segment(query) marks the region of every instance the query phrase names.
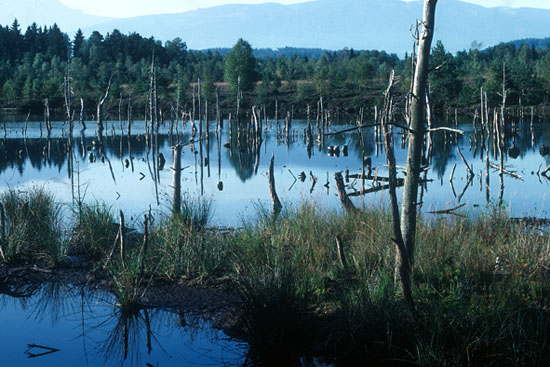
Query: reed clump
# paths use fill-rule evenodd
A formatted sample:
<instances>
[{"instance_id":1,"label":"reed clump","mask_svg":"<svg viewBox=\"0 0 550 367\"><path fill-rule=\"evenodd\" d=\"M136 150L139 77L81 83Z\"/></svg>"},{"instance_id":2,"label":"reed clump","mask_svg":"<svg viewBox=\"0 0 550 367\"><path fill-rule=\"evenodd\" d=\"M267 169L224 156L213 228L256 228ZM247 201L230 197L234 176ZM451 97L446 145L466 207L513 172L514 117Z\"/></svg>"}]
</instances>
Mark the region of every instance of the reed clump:
<instances>
[{"instance_id":1,"label":"reed clump","mask_svg":"<svg viewBox=\"0 0 550 367\"><path fill-rule=\"evenodd\" d=\"M108 256L114 246L116 237L119 230L111 207L104 203L95 202L97 203L83 205L81 210L75 214L75 222L71 239L71 251L73 255L82 256L88 260L97 261L104 259Z\"/></svg>"},{"instance_id":2,"label":"reed clump","mask_svg":"<svg viewBox=\"0 0 550 367\"><path fill-rule=\"evenodd\" d=\"M2 209L2 233L1 244L3 261L9 264L26 263L38 261L44 261L53 266L61 264L66 256L66 240L62 231L61 217L62 206L55 202L54 196L41 188L34 188L24 192L9 189L0 196L0 202Z\"/></svg>"}]
</instances>

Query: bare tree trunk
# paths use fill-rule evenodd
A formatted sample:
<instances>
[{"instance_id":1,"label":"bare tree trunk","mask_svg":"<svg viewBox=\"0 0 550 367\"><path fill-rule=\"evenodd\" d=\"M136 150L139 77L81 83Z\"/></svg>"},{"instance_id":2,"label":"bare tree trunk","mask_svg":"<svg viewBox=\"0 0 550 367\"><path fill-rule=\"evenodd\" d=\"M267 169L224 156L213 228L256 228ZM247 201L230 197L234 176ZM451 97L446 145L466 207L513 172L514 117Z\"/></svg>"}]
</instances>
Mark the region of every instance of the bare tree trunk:
<instances>
[{"instance_id":1,"label":"bare tree trunk","mask_svg":"<svg viewBox=\"0 0 550 367\"><path fill-rule=\"evenodd\" d=\"M100 136L101 136L104 129L103 122L103 106L105 102L108 97L112 82L113 74L111 74L105 94L102 97L99 101L97 107L97 120L98 132Z\"/></svg>"},{"instance_id":2,"label":"bare tree trunk","mask_svg":"<svg viewBox=\"0 0 550 367\"><path fill-rule=\"evenodd\" d=\"M178 143L174 148L173 158L174 156L173 171L174 169L173 180L173 207L172 211L179 214L181 210L181 157L182 145Z\"/></svg>"},{"instance_id":3,"label":"bare tree trunk","mask_svg":"<svg viewBox=\"0 0 550 367\"><path fill-rule=\"evenodd\" d=\"M346 192L344 183L343 178L341 172L336 172L334 175L338 197L339 197L342 203L342 204L348 213L352 213L352 212L356 211L356 208Z\"/></svg>"},{"instance_id":4,"label":"bare tree trunk","mask_svg":"<svg viewBox=\"0 0 550 367\"><path fill-rule=\"evenodd\" d=\"M434 31L435 19L435 11L437 0L424 0L422 30L419 40L418 53L411 105L410 129L408 139L409 143L406 166L406 174L403 193L401 220L401 227L404 243L399 270L403 293L408 304L412 307L413 303L411 284L411 273L414 260L418 189L420 174L421 159L425 129L425 98L431 46Z\"/></svg>"},{"instance_id":5,"label":"bare tree trunk","mask_svg":"<svg viewBox=\"0 0 550 367\"><path fill-rule=\"evenodd\" d=\"M392 71L390 77L389 84L385 93L384 107L380 121L382 132L384 136L384 144L388 165L388 172L389 191L393 228L393 236L392 240L396 244L398 251L396 255L396 263L402 263L403 259L408 257L407 249L405 247L400 225L399 209L396 191L397 186L396 169L396 162L394 154L393 133L389 123L391 122L392 98L393 90L395 79L394 71ZM394 276L397 280L397 273L401 271L397 267ZM403 276L399 277L403 280Z\"/></svg>"},{"instance_id":6,"label":"bare tree trunk","mask_svg":"<svg viewBox=\"0 0 550 367\"><path fill-rule=\"evenodd\" d=\"M280 212L282 208L282 205L280 201L276 192L275 186L274 169L274 154L272 154L272 158L271 159L269 168L268 173L269 188L271 199L273 204L273 208L274 216L276 217Z\"/></svg>"}]
</instances>

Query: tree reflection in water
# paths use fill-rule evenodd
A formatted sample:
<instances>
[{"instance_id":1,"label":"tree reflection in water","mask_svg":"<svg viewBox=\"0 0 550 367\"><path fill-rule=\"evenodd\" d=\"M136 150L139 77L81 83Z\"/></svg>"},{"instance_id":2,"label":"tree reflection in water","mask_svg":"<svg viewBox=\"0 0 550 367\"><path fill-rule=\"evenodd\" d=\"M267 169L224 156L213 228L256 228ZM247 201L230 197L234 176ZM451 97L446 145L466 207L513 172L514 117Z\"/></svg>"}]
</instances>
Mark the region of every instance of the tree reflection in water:
<instances>
[{"instance_id":1,"label":"tree reflection in water","mask_svg":"<svg viewBox=\"0 0 550 367\"><path fill-rule=\"evenodd\" d=\"M92 291L82 286L73 286L57 282L19 286L11 280L0 279L0 312L13 320L21 319L20 324L40 325L44 323L51 324L45 329L53 335L36 335L42 327L29 326L21 336L26 344L33 345L37 339L47 342L36 343L48 348L60 349L60 352L52 353L45 359L45 355L36 357L47 366L60 365L56 358L61 360L69 355L77 355L82 361L71 361L78 365L104 365L117 366L170 365L183 363L221 365L242 365L245 351L243 344L230 340L199 315L189 315L161 309L143 309L130 313L125 313L118 307L115 299L110 293L103 291ZM16 360L23 351L17 352L7 344L7 361ZM3 334L14 332L8 328L2 330ZM60 333L62 338L57 337Z\"/></svg>"}]
</instances>

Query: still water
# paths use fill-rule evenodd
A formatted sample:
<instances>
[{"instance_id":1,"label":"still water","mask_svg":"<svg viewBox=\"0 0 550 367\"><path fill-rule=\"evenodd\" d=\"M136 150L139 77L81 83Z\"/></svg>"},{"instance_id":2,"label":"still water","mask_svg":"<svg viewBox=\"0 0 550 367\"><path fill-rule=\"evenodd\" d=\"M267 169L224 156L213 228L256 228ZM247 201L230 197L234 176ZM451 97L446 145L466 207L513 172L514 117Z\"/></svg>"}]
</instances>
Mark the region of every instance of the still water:
<instances>
[{"instance_id":1,"label":"still water","mask_svg":"<svg viewBox=\"0 0 550 367\"><path fill-rule=\"evenodd\" d=\"M116 306L112 295L100 292L93 292L82 288L49 282L37 287L28 286L24 289L18 289L19 294L0 294L0 323L2 327L0 334L1 355L0 362L1 366L122 366L236 366L243 365L246 348L240 343L232 341L220 331L212 328L210 324L197 316L185 315L165 310L141 310L138 314L124 315Z\"/></svg>"},{"instance_id":2,"label":"still water","mask_svg":"<svg viewBox=\"0 0 550 367\"><path fill-rule=\"evenodd\" d=\"M49 140L39 120L29 122L27 129L20 118L9 122L0 128L0 191L11 188L23 191L34 186L43 186L52 192L60 202L69 203L79 197L85 202L105 202L116 211L121 210L135 218L152 207L153 211L166 213L170 210L173 188L173 145L182 141L182 191L188 200L204 199L212 202L213 211L211 224L222 226L239 226L257 216L258 208L270 208L267 173L271 156L275 158L276 189L284 207L298 206L301 202L309 201L325 207L341 210L334 183L334 172L347 172L352 176L361 173L363 156L372 160L372 176L387 176L383 145L373 128L364 129L362 136L355 131L327 136L322 147L316 140L317 132L314 128L312 145L308 146L305 131L308 123L302 120L294 121L288 137L283 132L283 121L278 124L272 121L262 134L263 141L260 146L253 147L239 140L235 128L231 135L227 120L220 134L215 132L215 122L210 122L209 134L204 136L202 147L196 134L193 143L190 124L181 122L171 128L168 123L160 127L157 134L146 138L144 121L133 121L129 137L126 122L113 121L106 123L103 140L98 139L95 122L87 122L88 127L82 134L76 125L71 143L67 138L68 124L56 121ZM432 151L423 192L421 213L467 204L461 209L467 214L501 202L513 217L547 217L549 208L547 197L549 181L541 172L549 165L550 130L545 123L510 121L503 160L505 169L520 175L522 179L505 174L501 178L497 169L485 166L486 146L490 163L500 165L498 147L492 136L484 146L478 123L475 129L471 122L458 125L465 135L441 131L432 134ZM380 205L387 202L387 191L380 191L352 198L356 205ZM395 129L395 152L398 165L405 166L406 146L399 129ZM351 178L347 182L348 193L359 192L363 181ZM457 146L476 175L469 179L466 167L457 151ZM352 124L331 124L326 132L350 128ZM365 182L366 189L384 184L368 178ZM340 155L332 154L331 146L339 146ZM152 159L160 153L166 161Z\"/></svg>"}]
</instances>

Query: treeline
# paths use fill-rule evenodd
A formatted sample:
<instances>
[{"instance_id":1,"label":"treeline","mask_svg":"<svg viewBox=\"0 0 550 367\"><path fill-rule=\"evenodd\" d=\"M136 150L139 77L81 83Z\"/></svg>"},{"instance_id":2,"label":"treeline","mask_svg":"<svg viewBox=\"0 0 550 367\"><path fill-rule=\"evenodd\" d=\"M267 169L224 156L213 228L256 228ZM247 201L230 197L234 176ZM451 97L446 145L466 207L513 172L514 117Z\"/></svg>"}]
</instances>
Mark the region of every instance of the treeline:
<instances>
[{"instance_id":1,"label":"treeline","mask_svg":"<svg viewBox=\"0 0 550 367\"><path fill-rule=\"evenodd\" d=\"M380 102L387 78L393 68L400 77L402 93L407 93L410 83L412 62L408 54L403 58L381 51L355 51L349 48L334 52L312 49L310 53L306 49L286 48L275 52L271 50L248 50L249 46L244 40L244 56L230 58L243 50L240 42L231 50L224 49L201 51L188 50L184 41L179 38L163 43L153 38L146 38L136 33L125 35L116 30L105 35L95 32L86 38L80 30L71 38L56 26L40 27L34 23L23 32L16 19L11 26L0 27L0 107L38 110L47 97L51 106L60 107L63 103L64 78L69 68L72 95L78 98L83 97L91 108L105 91L108 84L112 79L110 98L112 102L132 95L135 103L144 102L149 86L152 54L155 60L158 94L162 103L191 104L195 81L201 79L203 97L213 101L216 95L216 88L220 87L223 103L227 106L234 106L235 91L220 83L231 81L231 69L235 70L235 63L245 65L251 70L240 70L252 81L251 88L244 91L249 103L274 104L275 98L284 104L301 105L315 103L322 95L328 106L354 111L361 107L371 107ZM500 104L503 79L505 75L509 104L530 106L548 103L550 94L550 51L526 44L517 47L513 42L482 50L474 49L451 55L439 41L432 51L432 71L430 77L430 94L436 112L450 108L470 108L478 104L481 87L487 91L490 104ZM254 63L247 62L245 58L253 58Z\"/></svg>"}]
</instances>

